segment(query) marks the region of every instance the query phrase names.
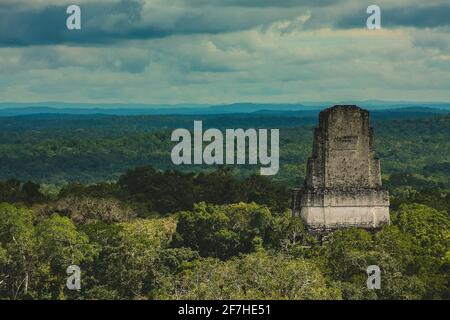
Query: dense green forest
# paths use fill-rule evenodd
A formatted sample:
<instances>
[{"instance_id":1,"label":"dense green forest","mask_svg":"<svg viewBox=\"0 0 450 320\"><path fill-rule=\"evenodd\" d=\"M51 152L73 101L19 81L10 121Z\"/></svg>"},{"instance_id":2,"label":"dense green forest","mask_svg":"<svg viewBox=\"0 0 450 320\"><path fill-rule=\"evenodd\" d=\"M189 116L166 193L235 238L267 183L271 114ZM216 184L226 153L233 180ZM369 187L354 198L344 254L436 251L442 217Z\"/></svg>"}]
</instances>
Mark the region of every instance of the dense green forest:
<instances>
[{"instance_id":1,"label":"dense green forest","mask_svg":"<svg viewBox=\"0 0 450 320\"><path fill-rule=\"evenodd\" d=\"M251 167L171 167L170 162L170 133L173 128L192 126L193 117L163 116L159 117L75 116L48 115L0 118L0 168L0 299L450 299L450 261L450 117L446 115L385 112L373 115L377 154L381 160L384 184L390 192L392 224L376 231L353 229L336 231L321 241L307 232L301 220L290 215L290 188L302 182L307 158L311 153L312 133L318 115L270 115L212 116L203 121L206 126L224 128L255 127L280 128L281 166L279 175L270 178L255 175ZM82 289L78 291L66 289L67 269L70 265L80 265ZM381 290L368 290L366 268L370 265L378 265L382 271Z\"/></svg>"},{"instance_id":2,"label":"dense green forest","mask_svg":"<svg viewBox=\"0 0 450 320\"><path fill-rule=\"evenodd\" d=\"M0 228L0 297L7 299L444 299L450 298L448 284L450 272L448 191L435 189L423 194L410 185L405 195L401 188L394 198L391 214L392 224L376 232L354 229L333 232L322 245L318 239L307 233L300 219L292 217L289 211L289 192L285 187L259 175L237 180L225 167L207 174L182 173L174 171L158 171L150 167L141 167L129 171L116 182L87 185L73 183L66 186L55 196L44 195L37 184L11 180L1 183ZM82 271L82 287L79 292L66 289L66 267L78 264ZM377 264L382 270L382 290L367 290L366 285L366 267Z\"/></svg>"},{"instance_id":3,"label":"dense green forest","mask_svg":"<svg viewBox=\"0 0 450 320\"><path fill-rule=\"evenodd\" d=\"M117 116L95 115L54 115L50 114L9 117L0 117L0 179L16 178L22 181L31 181L45 184L61 186L73 181L87 183L116 180L129 168L150 165L158 169L175 169L187 172L194 171L210 171L216 169L206 166L173 166L170 160L170 153L174 143L170 141L171 132L176 128L192 128L196 116ZM391 110L371 112L372 123L375 131L375 140L377 155L381 159L383 174L408 173L423 175L434 181L446 183L450 167L450 146L448 142L450 135L450 114L424 112ZM225 128L280 128L280 172L273 178L287 184L292 185L300 183L303 179L306 161L311 152L313 129L317 122L317 112L307 111L298 113L213 115L201 117L204 127ZM246 176L256 171L255 166L234 166L235 175Z\"/></svg>"}]
</instances>

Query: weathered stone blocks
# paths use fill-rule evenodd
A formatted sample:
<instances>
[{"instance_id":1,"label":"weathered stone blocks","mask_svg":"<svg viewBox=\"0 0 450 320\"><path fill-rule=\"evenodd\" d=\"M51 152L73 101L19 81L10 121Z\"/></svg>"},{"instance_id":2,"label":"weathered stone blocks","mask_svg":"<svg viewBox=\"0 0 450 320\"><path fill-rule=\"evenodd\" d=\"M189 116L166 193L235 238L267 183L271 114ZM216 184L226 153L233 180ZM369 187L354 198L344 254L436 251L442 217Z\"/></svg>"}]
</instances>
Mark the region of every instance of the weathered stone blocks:
<instances>
[{"instance_id":1,"label":"weathered stone blocks","mask_svg":"<svg viewBox=\"0 0 450 320\"><path fill-rule=\"evenodd\" d=\"M338 105L321 112L319 116L319 127L315 129L312 156L308 159L306 176L303 188L293 190L292 210L294 215L300 215L306 223L309 230L313 232L324 232L339 228L351 227L378 228L385 224L389 224L389 199L388 192L382 188L381 181L380 163L373 150L373 132L369 122L369 112L356 106L346 105Z\"/></svg>"}]
</instances>

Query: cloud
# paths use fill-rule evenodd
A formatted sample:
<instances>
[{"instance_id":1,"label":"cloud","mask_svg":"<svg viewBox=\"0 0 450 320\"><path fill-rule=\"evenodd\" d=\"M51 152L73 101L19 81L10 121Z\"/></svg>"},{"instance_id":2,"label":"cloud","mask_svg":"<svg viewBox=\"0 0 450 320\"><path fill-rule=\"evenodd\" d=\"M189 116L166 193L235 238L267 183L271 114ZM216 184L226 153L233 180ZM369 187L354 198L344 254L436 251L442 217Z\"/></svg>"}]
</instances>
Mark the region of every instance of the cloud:
<instances>
[{"instance_id":1,"label":"cloud","mask_svg":"<svg viewBox=\"0 0 450 320\"><path fill-rule=\"evenodd\" d=\"M343 0L324 0L320 1L306 0L220 0L115 0L92 2L80 2L82 13L82 30L67 30L66 25L67 16L66 11L67 5L60 5L58 1L41 0L29 6L22 1L15 5L11 2L5 2L0 5L0 46L4 47L65 44L78 45L107 45L128 40L142 40L163 38L176 35L215 34L244 31L259 28L266 29L275 23L292 21L285 31L290 32L296 29L317 29L331 27L339 29L356 28L364 28L367 17L365 5ZM393 7L398 1L382 6L382 27L394 27L405 26L419 28L434 28L450 25L450 5L432 3L426 6L414 4L415 0L409 6ZM308 16L307 20L291 23L301 16Z\"/></svg>"},{"instance_id":2,"label":"cloud","mask_svg":"<svg viewBox=\"0 0 450 320\"><path fill-rule=\"evenodd\" d=\"M17 58L17 63L13 66L9 64L9 70L25 68L30 69L36 69L49 70L69 68L82 68L88 71L109 70L107 71L116 72L141 73L151 62L150 52L146 48L126 47L117 47L112 50L104 50L104 48L86 47L48 46L39 46L37 47L29 47L23 48L16 53Z\"/></svg>"},{"instance_id":3,"label":"cloud","mask_svg":"<svg viewBox=\"0 0 450 320\"><path fill-rule=\"evenodd\" d=\"M449 32L444 30L440 31L420 30L422 31L417 31L412 34L412 41L415 46L419 48L427 48L436 49L444 53L450 53L450 39Z\"/></svg>"},{"instance_id":4,"label":"cloud","mask_svg":"<svg viewBox=\"0 0 450 320\"><path fill-rule=\"evenodd\" d=\"M16 7L4 5L0 12L0 45L11 46L44 45L66 43L102 43L109 42L116 38L121 38L139 34L139 25L143 5L141 1L128 0L115 3L88 3L82 6L82 30L70 31L66 29L66 20L68 16L65 11L68 6L56 5L33 7L20 6ZM147 36L162 36L163 32L151 27L147 32Z\"/></svg>"},{"instance_id":5,"label":"cloud","mask_svg":"<svg viewBox=\"0 0 450 320\"><path fill-rule=\"evenodd\" d=\"M241 101L270 102L296 102L308 100L356 100L360 99L429 100L450 100L449 44L450 38L447 27L435 9L426 12L437 14L437 22L422 21L415 26L403 25L407 16L419 20L418 8L446 7L435 0L431 0L425 5L420 4L421 0L408 0L408 7L403 0L381 1L383 30L366 30L365 25L367 15L361 2L349 1L296 1L140 0L78 1L82 8L82 32L65 31L66 7L56 0L39 0L35 1L19 0L0 4L0 71L0 101L41 101L149 103L222 103ZM396 18L395 27L387 21L403 5L405 11Z\"/></svg>"},{"instance_id":6,"label":"cloud","mask_svg":"<svg viewBox=\"0 0 450 320\"><path fill-rule=\"evenodd\" d=\"M247 7L258 7L262 8L279 7L285 7L289 8L296 7L320 7L332 5L338 3L345 2L341 0L192 0L176 1L174 2L183 3L195 6L202 6L209 5L222 7L224 6Z\"/></svg>"},{"instance_id":7,"label":"cloud","mask_svg":"<svg viewBox=\"0 0 450 320\"><path fill-rule=\"evenodd\" d=\"M188 42L181 36L141 41L128 42L126 47L118 43L107 47L57 46L0 49L0 56L5 58L4 63L9 64L7 56L13 57L22 52L14 70L9 71L8 77L0 77L0 99L7 100L18 99L39 101L62 100L73 102L113 102L180 103L184 102L221 103L241 101L291 102L308 100L391 99L407 99L444 100L449 99L450 75L441 54L435 54L413 44L410 30L383 30L376 32L362 29L334 30L329 29L281 33L276 25L263 32L258 30L212 35L191 35ZM142 63L134 74L132 69L123 67L136 60Z\"/></svg>"},{"instance_id":8,"label":"cloud","mask_svg":"<svg viewBox=\"0 0 450 320\"><path fill-rule=\"evenodd\" d=\"M246 30L260 26L269 25L275 21L289 19L299 14L300 11L291 10L292 2L287 2L269 10L266 6L245 6L237 12L234 7L226 6L219 8L209 5L198 7L174 6L160 5L164 2L148 2L141 0L123 0L118 2L90 2L82 5L82 29L74 31L66 29L66 6L59 5L39 6L26 7L22 6L3 5L0 9L0 46L18 46L64 44L110 44L118 41L161 38L176 35L205 34L216 34ZM235 1L235 5L239 5L239 1Z\"/></svg>"}]
</instances>

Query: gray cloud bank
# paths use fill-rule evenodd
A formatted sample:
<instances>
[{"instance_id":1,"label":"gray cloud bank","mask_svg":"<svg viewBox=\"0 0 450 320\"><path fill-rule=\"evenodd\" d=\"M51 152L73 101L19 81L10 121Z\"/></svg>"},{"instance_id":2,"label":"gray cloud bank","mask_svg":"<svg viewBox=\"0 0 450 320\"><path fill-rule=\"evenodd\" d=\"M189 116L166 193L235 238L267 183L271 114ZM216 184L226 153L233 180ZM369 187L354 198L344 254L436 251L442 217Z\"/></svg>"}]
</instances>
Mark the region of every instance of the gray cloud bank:
<instances>
[{"instance_id":1,"label":"gray cloud bank","mask_svg":"<svg viewBox=\"0 0 450 320\"><path fill-rule=\"evenodd\" d=\"M304 28L312 29L324 27L343 28L360 28L365 26L365 7L360 4L355 7L344 0L249 0L245 1L241 0L170 0L152 5L153 1L137 0L123 0L119 1L87 2L80 4L82 11L82 30L70 31L66 29L66 5L56 5L52 2L40 1L39 5L27 6L22 3L14 5L11 1L0 4L0 46L6 47L61 44L107 44L125 40L139 40L163 38L174 35L217 34L241 31L259 27L266 27L275 22L290 20L310 12L312 18L304 24ZM384 27L397 27L436 28L450 25L450 4L430 4L425 6L413 5L400 8L382 8L382 21Z\"/></svg>"},{"instance_id":2,"label":"gray cloud bank","mask_svg":"<svg viewBox=\"0 0 450 320\"><path fill-rule=\"evenodd\" d=\"M275 7L276 1L265 1L263 5L258 5L258 1L251 1L238 10L239 1L228 1L218 8L218 3L211 2L207 5L201 5L203 1L194 1L193 7L177 6L156 7L145 10L145 1L133 0L125 0L120 2L92 3L81 4L82 14L82 30L70 31L66 29L66 10L67 6L59 5L42 6L29 8L24 6L14 6L7 4L0 6L0 46L18 46L60 44L64 43L93 44L111 43L116 41L161 38L173 35L208 34L214 34L246 30L271 23L274 21L291 18L300 13L291 10L294 1L281 1Z\"/></svg>"}]
</instances>

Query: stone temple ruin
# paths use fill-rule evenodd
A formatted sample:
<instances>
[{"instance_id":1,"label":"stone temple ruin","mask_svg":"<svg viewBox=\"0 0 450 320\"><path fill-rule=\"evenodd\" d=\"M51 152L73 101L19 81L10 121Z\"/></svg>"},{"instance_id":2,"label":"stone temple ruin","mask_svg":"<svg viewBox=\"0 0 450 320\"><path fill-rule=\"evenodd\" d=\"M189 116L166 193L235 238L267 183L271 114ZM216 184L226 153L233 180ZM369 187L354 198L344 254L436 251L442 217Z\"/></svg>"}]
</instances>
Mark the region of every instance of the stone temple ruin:
<instances>
[{"instance_id":1,"label":"stone temple ruin","mask_svg":"<svg viewBox=\"0 0 450 320\"><path fill-rule=\"evenodd\" d=\"M319 127L315 129L312 156L308 159L306 176L303 188L293 189L292 211L294 216L301 216L310 232L321 233L340 228L355 227L374 229L390 223L389 212L389 199L388 192L381 187L380 163L373 150L373 131L369 124L369 112L356 106L337 105L320 112L319 119Z\"/></svg>"}]
</instances>

